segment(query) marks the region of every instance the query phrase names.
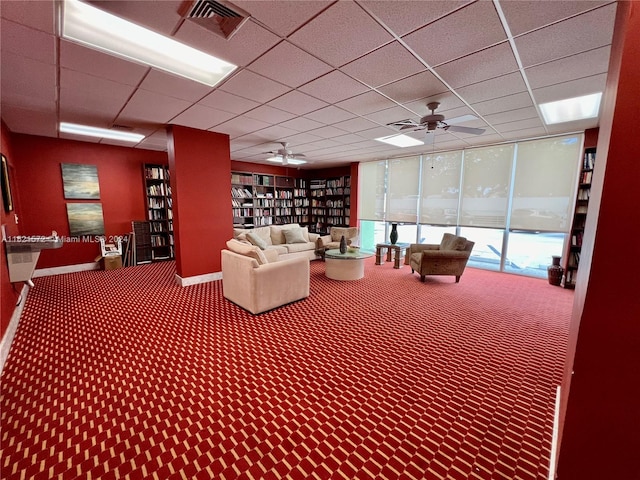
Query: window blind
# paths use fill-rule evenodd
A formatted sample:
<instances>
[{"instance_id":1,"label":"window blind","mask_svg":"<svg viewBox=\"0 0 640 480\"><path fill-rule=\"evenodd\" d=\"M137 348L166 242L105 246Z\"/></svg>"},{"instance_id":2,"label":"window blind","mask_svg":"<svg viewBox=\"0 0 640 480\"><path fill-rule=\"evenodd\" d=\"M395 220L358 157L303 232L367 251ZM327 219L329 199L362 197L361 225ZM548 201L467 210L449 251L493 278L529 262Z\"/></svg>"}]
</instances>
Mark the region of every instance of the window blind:
<instances>
[{"instance_id":1,"label":"window blind","mask_svg":"<svg viewBox=\"0 0 640 480\"><path fill-rule=\"evenodd\" d=\"M408 158L388 160L388 173L385 220L393 222L399 222L416 223L419 192L419 185L420 157L408 157Z\"/></svg>"},{"instance_id":2,"label":"window blind","mask_svg":"<svg viewBox=\"0 0 640 480\"><path fill-rule=\"evenodd\" d=\"M443 225L453 225L457 223L462 161L462 151L454 151L423 156L422 165L422 184L420 218L420 224Z\"/></svg>"}]
</instances>

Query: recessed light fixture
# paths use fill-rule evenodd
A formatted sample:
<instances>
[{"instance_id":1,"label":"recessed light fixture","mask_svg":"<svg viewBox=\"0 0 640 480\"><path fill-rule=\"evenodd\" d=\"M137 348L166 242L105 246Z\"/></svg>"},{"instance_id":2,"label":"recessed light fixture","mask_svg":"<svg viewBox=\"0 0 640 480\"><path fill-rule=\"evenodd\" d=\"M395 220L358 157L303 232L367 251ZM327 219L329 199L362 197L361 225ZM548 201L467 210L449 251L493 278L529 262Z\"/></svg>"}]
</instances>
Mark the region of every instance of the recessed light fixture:
<instances>
[{"instance_id":1,"label":"recessed light fixture","mask_svg":"<svg viewBox=\"0 0 640 480\"><path fill-rule=\"evenodd\" d=\"M169 38L77 0L65 0L63 9L61 35L64 38L103 52L160 69L213 87L235 70L236 66Z\"/></svg>"},{"instance_id":2,"label":"recessed light fixture","mask_svg":"<svg viewBox=\"0 0 640 480\"><path fill-rule=\"evenodd\" d=\"M94 127L64 122L61 122L59 126L59 131L64 133L110 139L135 143L139 142L146 137L141 134L137 134L129 132L125 132L114 130Z\"/></svg>"},{"instance_id":3,"label":"recessed light fixture","mask_svg":"<svg viewBox=\"0 0 640 480\"><path fill-rule=\"evenodd\" d=\"M292 158L288 158L287 160L287 164L292 165L299 165L307 163L305 160L298 159ZM283 163L283 157L281 156L276 156L268 158L265 160L267 161L275 163Z\"/></svg>"},{"instance_id":4,"label":"recessed light fixture","mask_svg":"<svg viewBox=\"0 0 640 480\"><path fill-rule=\"evenodd\" d=\"M413 146L424 145L424 142L403 134L396 134L388 136L376 138L375 140L396 146L403 148Z\"/></svg>"},{"instance_id":5,"label":"recessed light fixture","mask_svg":"<svg viewBox=\"0 0 640 480\"><path fill-rule=\"evenodd\" d=\"M573 121L597 117L599 110L602 93L598 93L541 104L539 104L540 109L546 124L553 124Z\"/></svg>"}]
</instances>

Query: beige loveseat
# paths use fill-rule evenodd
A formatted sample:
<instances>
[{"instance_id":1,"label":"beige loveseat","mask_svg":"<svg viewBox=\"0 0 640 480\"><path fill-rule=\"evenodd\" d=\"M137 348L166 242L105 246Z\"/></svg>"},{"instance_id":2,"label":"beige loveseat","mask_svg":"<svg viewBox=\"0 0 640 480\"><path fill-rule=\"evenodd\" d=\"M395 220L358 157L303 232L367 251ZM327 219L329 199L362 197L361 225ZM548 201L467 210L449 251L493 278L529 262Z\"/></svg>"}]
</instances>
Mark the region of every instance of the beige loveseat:
<instances>
[{"instance_id":1,"label":"beige loveseat","mask_svg":"<svg viewBox=\"0 0 640 480\"><path fill-rule=\"evenodd\" d=\"M320 258L316 253L316 243L320 235L309 232L307 227L302 227L296 223L295 224L273 225L258 227L251 229L246 229L234 228L234 238L241 241L246 241L257 246L264 251L273 251L277 252L280 258L284 259L297 256L302 256L310 260Z\"/></svg>"},{"instance_id":2,"label":"beige loveseat","mask_svg":"<svg viewBox=\"0 0 640 480\"><path fill-rule=\"evenodd\" d=\"M310 268L308 258L299 255L288 258L281 258L275 250L263 251L258 247L237 240L233 239L227 242L227 249L221 250L223 297L254 314L258 314L295 301L309 297Z\"/></svg>"}]
</instances>

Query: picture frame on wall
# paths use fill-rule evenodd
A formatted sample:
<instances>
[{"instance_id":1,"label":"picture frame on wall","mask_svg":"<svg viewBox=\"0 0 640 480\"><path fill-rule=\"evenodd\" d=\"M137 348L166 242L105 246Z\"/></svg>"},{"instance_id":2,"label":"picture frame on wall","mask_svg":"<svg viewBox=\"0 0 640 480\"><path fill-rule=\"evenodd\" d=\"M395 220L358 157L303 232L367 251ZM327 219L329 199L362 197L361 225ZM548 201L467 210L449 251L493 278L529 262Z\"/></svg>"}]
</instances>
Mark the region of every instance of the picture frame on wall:
<instances>
[{"instance_id":1,"label":"picture frame on wall","mask_svg":"<svg viewBox=\"0 0 640 480\"><path fill-rule=\"evenodd\" d=\"M92 236L97 236L106 234L105 233L102 203L66 203L70 234L72 237Z\"/></svg>"},{"instance_id":2,"label":"picture frame on wall","mask_svg":"<svg viewBox=\"0 0 640 480\"><path fill-rule=\"evenodd\" d=\"M69 164L61 163L64 194L64 199L80 199L95 200L100 199L100 192L97 165Z\"/></svg>"},{"instance_id":3,"label":"picture frame on wall","mask_svg":"<svg viewBox=\"0 0 640 480\"><path fill-rule=\"evenodd\" d=\"M3 203L5 212L9 212L14 209L13 204L13 200L11 191L11 187L9 173L9 168L8 161L4 154L0 154L1 156L1 184Z\"/></svg>"}]
</instances>

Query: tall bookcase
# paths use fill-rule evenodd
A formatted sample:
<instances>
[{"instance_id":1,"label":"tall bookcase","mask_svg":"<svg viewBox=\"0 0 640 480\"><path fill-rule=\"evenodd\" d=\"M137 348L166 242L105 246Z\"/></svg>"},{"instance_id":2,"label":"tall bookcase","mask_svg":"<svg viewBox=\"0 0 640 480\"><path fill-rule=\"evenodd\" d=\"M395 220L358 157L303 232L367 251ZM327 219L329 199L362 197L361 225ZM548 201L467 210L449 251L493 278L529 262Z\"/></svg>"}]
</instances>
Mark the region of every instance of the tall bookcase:
<instances>
[{"instance_id":1,"label":"tall bookcase","mask_svg":"<svg viewBox=\"0 0 640 480\"><path fill-rule=\"evenodd\" d=\"M596 147L590 147L585 149L580 175L569 242L568 253L566 256L565 267L564 287L571 289L575 288L576 277L579 266L582 243L590 195L592 178L596 154Z\"/></svg>"},{"instance_id":2,"label":"tall bookcase","mask_svg":"<svg viewBox=\"0 0 640 480\"><path fill-rule=\"evenodd\" d=\"M151 253L151 260L165 260L174 258L174 246L172 202L169 172L168 167L162 165L144 164L144 171L146 202L149 228L149 237Z\"/></svg>"},{"instance_id":3,"label":"tall bookcase","mask_svg":"<svg viewBox=\"0 0 640 480\"><path fill-rule=\"evenodd\" d=\"M243 228L251 228L266 225L296 223L306 226L313 232L327 234L331 226L348 226L350 221L350 196L351 188L349 175L312 180L259 173L239 172L231 172L231 197L234 227Z\"/></svg>"}]
</instances>

